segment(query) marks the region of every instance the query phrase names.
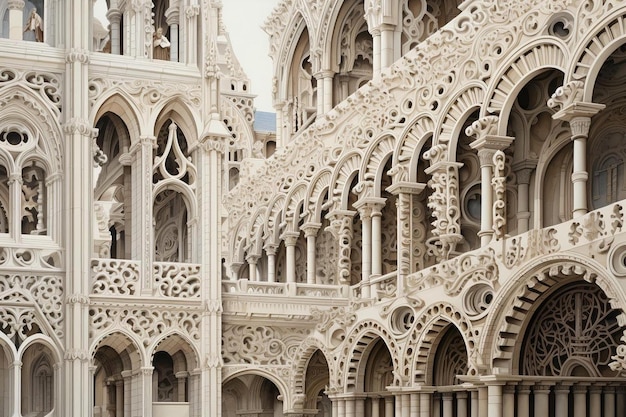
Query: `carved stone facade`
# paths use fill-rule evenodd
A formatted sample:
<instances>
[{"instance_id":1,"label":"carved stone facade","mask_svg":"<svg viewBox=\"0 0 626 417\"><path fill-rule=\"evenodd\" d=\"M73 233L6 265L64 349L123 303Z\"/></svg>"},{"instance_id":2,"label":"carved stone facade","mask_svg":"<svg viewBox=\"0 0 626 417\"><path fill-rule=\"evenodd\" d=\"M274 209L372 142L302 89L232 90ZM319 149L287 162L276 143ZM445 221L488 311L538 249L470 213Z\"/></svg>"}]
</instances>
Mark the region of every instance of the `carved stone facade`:
<instances>
[{"instance_id":1,"label":"carved stone facade","mask_svg":"<svg viewBox=\"0 0 626 417\"><path fill-rule=\"evenodd\" d=\"M220 1L127 0L107 2L110 25L103 33L93 26L91 3L83 0L34 2L13 0L3 9L0 76L0 416L149 416L463 417L626 416L626 117L626 6L619 1L569 0L280 0L265 25L274 62L274 104L277 114L277 137L259 139L253 130L254 98L222 25ZM37 5L43 36L24 31L22 22Z\"/></svg>"}]
</instances>

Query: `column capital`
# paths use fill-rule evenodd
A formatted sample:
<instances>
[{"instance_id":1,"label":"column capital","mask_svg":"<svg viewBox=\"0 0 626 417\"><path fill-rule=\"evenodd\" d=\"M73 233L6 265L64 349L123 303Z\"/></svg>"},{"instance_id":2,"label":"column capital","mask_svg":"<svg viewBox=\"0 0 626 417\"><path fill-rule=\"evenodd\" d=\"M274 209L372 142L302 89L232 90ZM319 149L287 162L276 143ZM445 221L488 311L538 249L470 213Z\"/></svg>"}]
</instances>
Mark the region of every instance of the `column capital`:
<instances>
[{"instance_id":1,"label":"column capital","mask_svg":"<svg viewBox=\"0 0 626 417\"><path fill-rule=\"evenodd\" d=\"M317 236L317 234L322 225L323 224L319 223L308 222L304 224L303 224L300 229L304 232L304 236L307 238L310 236Z\"/></svg>"},{"instance_id":2,"label":"column capital","mask_svg":"<svg viewBox=\"0 0 626 417\"><path fill-rule=\"evenodd\" d=\"M427 184L423 183L417 183L402 181L395 183L385 189L387 191L394 195L404 194L417 195L421 194L424 189L426 188Z\"/></svg>"},{"instance_id":3,"label":"column capital","mask_svg":"<svg viewBox=\"0 0 626 417\"><path fill-rule=\"evenodd\" d=\"M300 235L300 233L299 232L291 231L286 231L281 235L281 239L285 240L284 241L286 246L295 246Z\"/></svg>"},{"instance_id":4,"label":"column capital","mask_svg":"<svg viewBox=\"0 0 626 417\"><path fill-rule=\"evenodd\" d=\"M122 14L121 10L116 8L110 8L107 12L105 16L112 24L115 20L115 22L119 22L121 20Z\"/></svg>"},{"instance_id":5,"label":"column capital","mask_svg":"<svg viewBox=\"0 0 626 417\"><path fill-rule=\"evenodd\" d=\"M354 208L358 210L361 217L366 216L373 216L380 215L381 211L384 207L386 203L386 199L378 197L363 197L353 204Z\"/></svg>"},{"instance_id":6,"label":"column capital","mask_svg":"<svg viewBox=\"0 0 626 417\"><path fill-rule=\"evenodd\" d=\"M23 10L23 9L25 5L25 1L23 0L8 0L8 9L11 10Z\"/></svg>"},{"instance_id":7,"label":"column capital","mask_svg":"<svg viewBox=\"0 0 626 417\"><path fill-rule=\"evenodd\" d=\"M552 116L553 119L567 121L571 123L574 120L578 118L590 118L602 110L606 107L604 104L591 103L583 102L572 102L558 111L554 114Z\"/></svg>"},{"instance_id":8,"label":"column capital","mask_svg":"<svg viewBox=\"0 0 626 417\"><path fill-rule=\"evenodd\" d=\"M248 263L249 264L256 265L258 261L260 258L260 256L256 254L250 254L246 256L246 260Z\"/></svg>"},{"instance_id":9,"label":"column capital","mask_svg":"<svg viewBox=\"0 0 626 417\"><path fill-rule=\"evenodd\" d=\"M132 155L136 154L140 149L147 147L153 149L157 147L157 140L156 136L146 135L141 135L138 140L131 144L129 150L129 154Z\"/></svg>"},{"instance_id":10,"label":"column capital","mask_svg":"<svg viewBox=\"0 0 626 417\"><path fill-rule=\"evenodd\" d=\"M277 251L279 245L273 242L266 242L263 247L267 254L268 255L275 255Z\"/></svg>"}]
</instances>

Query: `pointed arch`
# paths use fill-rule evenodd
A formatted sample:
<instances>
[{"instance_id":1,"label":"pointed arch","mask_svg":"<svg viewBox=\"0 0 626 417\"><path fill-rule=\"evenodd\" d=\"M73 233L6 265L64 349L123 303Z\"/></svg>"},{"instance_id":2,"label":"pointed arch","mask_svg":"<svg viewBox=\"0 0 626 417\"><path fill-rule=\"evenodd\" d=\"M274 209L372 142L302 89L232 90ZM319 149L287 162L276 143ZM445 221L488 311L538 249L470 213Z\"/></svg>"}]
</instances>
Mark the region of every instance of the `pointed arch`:
<instances>
[{"instance_id":1,"label":"pointed arch","mask_svg":"<svg viewBox=\"0 0 626 417\"><path fill-rule=\"evenodd\" d=\"M322 206L324 196L329 197L328 193L329 193L332 175L332 170L329 168L323 168L311 179L309 185L305 199L306 209L309 214L308 221L311 222L321 222L321 216L324 209Z\"/></svg>"},{"instance_id":2,"label":"pointed arch","mask_svg":"<svg viewBox=\"0 0 626 417\"><path fill-rule=\"evenodd\" d=\"M90 121L92 126L95 126L100 119L108 112L112 113L119 117L123 122L128 130L131 141L131 145L137 143L141 136L149 135L153 134L146 129L147 124L142 118L140 109L136 106L135 102L126 92L119 88L113 88L109 93L104 95L97 100L93 105L90 112Z\"/></svg>"},{"instance_id":3,"label":"pointed arch","mask_svg":"<svg viewBox=\"0 0 626 417\"><path fill-rule=\"evenodd\" d=\"M176 353L180 351L182 352L185 358L188 371L193 370L200 367L200 356L196 346L187 337L172 329L170 329L152 342L146 349L149 357L154 358L155 353L158 351L162 351L167 352L170 356L175 357Z\"/></svg>"},{"instance_id":4,"label":"pointed arch","mask_svg":"<svg viewBox=\"0 0 626 417\"><path fill-rule=\"evenodd\" d=\"M332 354L321 340L313 337L307 337L298 347L298 349L294 355L293 367L293 371L290 376L290 386L292 389L295 397L305 394L305 382L308 365L313 355L319 350L329 365L329 375L335 367L334 366L335 361ZM333 380L332 375L329 380Z\"/></svg>"}]
</instances>

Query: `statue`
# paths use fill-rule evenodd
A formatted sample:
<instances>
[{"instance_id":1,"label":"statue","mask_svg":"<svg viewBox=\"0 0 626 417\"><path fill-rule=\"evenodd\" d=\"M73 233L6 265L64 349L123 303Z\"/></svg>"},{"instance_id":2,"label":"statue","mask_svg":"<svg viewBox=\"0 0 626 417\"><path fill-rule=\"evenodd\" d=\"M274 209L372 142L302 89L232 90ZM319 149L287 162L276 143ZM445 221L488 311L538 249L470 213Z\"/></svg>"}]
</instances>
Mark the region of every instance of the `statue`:
<instances>
[{"instance_id":1,"label":"statue","mask_svg":"<svg viewBox=\"0 0 626 417\"><path fill-rule=\"evenodd\" d=\"M163 30L160 26L156 31L153 36L153 59L170 60L170 43L167 38L163 34Z\"/></svg>"},{"instance_id":2,"label":"statue","mask_svg":"<svg viewBox=\"0 0 626 417\"><path fill-rule=\"evenodd\" d=\"M41 17L37 13L37 9L33 8L30 13L27 22L24 32L30 31L34 31L35 41L38 42L43 42L43 22Z\"/></svg>"}]
</instances>

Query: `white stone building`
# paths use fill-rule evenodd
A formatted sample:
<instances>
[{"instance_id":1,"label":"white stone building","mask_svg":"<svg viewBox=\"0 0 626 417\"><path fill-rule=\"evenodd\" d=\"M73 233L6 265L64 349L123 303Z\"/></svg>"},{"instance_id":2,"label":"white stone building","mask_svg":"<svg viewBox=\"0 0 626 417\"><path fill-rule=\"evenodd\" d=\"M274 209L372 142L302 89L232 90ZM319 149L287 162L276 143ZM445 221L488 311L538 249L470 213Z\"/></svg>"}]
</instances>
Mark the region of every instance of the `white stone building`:
<instances>
[{"instance_id":1,"label":"white stone building","mask_svg":"<svg viewBox=\"0 0 626 417\"><path fill-rule=\"evenodd\" d=\"M620 417L626 415L626 138L626 3L616 0L282 0L266 22L276 77L272 81L277 131L254 125L253 91L232 50L217 0L107 0L109 27L94 19L92 2L83 0L2 0L0 10L0 417L37 416L82 417L192 416L299 417Z\"/></svg>"}]
</instances>

